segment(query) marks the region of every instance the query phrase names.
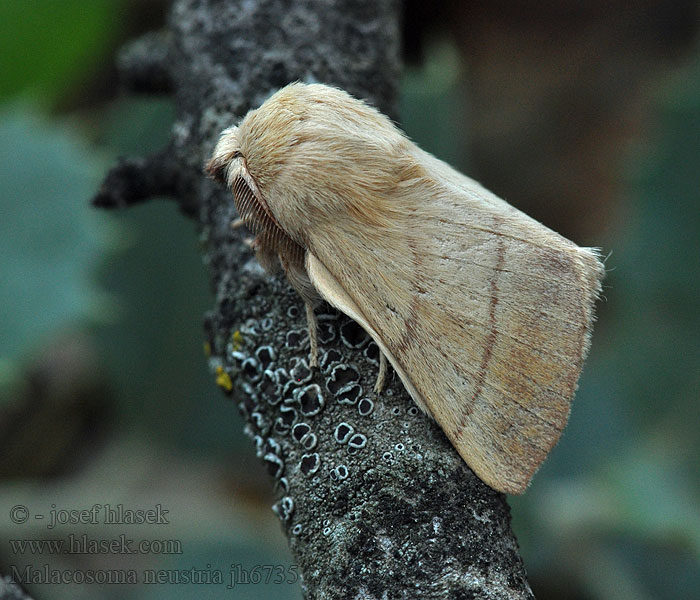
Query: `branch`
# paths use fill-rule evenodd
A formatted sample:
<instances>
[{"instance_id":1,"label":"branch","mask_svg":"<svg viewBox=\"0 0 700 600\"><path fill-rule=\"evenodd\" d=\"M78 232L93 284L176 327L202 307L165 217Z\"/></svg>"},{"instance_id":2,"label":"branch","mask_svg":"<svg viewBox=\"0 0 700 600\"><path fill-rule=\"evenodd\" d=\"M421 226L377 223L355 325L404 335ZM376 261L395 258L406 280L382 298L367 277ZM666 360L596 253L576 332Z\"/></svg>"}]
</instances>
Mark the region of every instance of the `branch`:
<instances>
[{"instance_id":1,"label":"branch","mask_svg":"<svg viewBox=\"0 0 700 600\"><path fill-rule=\"evenodd\" d=\"M119 54L117 62L123 85L134 91L153 93L167 93L173 91L173 82L169 65L169 58L172 47L171 35L169 31L159 31L147 34L127 45Z\"/></svg>"},{"instance_id":2,"label":"branch","mask_svg":"<svg viewBox=\"0 0 700 600\"><path fill-rule=\"evenodd\" d=\"M303 588L307 598L532 598L510 523L506 498L485 485L471 472L435 424L419 412L395 376L380 398L371 392L377 372L377 348L356 324L328 308L320 311L321 369L308 369L308 339L302 302L285 281L265 275L230 224L235 215L231 196L203 177L201 167L213 148L220 131L281 86L296 79L334 84L396 116L399 63L398 3L394 0L342 0L260 1L177 0L172 9L168 34L158 35L155 56L133 50L123 62L124 80L136 89L149 88L143 75L151 70L174 91L178 115L169 149L158 158L125 162L110 173L99 195L99 204L124 206L169 187L185 211L199 217L217 301L205 322L216 381L236 399L248 422L246 430L275 480L281 499L274 505L301 571Z\"/></svg>"},{"instance_id":3,"label":"branch","mask_svg":"<svg viewBox=\"0 0 700 600\"><path fill-rule=\"evenodd\" d=\"M155 196L172 196L177 194L179 176L176 163L168 151L145 158L121 158L116 166L111 169L103 181L98 192L92 200L93 205L102 208L124 208L147 200Z\"/></svg>"}]
</instances>

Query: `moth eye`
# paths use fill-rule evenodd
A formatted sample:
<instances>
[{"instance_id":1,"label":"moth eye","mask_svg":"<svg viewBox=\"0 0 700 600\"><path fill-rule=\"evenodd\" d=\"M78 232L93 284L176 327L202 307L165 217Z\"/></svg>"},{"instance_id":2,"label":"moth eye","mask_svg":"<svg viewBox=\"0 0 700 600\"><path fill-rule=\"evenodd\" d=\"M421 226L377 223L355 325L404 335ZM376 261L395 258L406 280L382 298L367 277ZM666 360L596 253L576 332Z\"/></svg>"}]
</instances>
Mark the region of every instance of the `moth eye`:
<instances>
[{"instance_id":1,"label":"moth eye","mask_svg":"<svg viewBox=\"0 0 700 600\"><path fill-rule=\"evenodd\" d=\"M205 167L205 171L209 177L213 179L219 183L226 183L226 174L227 164L215 159L211 159Z\"/></svg>"}]
</instances>

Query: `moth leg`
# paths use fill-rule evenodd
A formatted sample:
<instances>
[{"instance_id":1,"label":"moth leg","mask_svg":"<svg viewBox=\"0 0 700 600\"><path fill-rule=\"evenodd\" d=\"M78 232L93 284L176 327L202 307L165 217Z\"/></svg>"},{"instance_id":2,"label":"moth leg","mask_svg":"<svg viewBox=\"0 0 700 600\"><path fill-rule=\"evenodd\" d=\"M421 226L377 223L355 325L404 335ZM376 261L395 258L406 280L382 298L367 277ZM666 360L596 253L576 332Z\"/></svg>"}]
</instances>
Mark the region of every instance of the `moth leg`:
<instances>
[{"instance_id":1,"label":"moth leg","mask_svg":"<svg viewBox=\"0 0 700 600\"><path fill-rule=\"evenodd\" d=\"M317 325L317 321L312 304L306 302L305 304L308 330L309 331L310 351L310 367L318 367L318 348Z\"/></svg>"},{"instance_id":2,"label":"moth leg","mask_svg":"<svg viewBox=\"0 0 700 600\"><path fill-rule=\"evenodd\" d=\"M243 219L239 217L240 218L237 218L231 222L231 229L235 229L239 228L244 225L244 223Z\"/></svg>"},{"instance_id":3,"label":"moth leg","mask_svg":"<svg viewBox=\"0 0 700 600\"><path fill-rule=\"evenodd\" d=\"M379 393L383 390L386 378L387 372L387 360L384 354L380 348L379 353L380 360L379 371L376 382L374 388L374 392Z\"/></svg>"}]
</instances>

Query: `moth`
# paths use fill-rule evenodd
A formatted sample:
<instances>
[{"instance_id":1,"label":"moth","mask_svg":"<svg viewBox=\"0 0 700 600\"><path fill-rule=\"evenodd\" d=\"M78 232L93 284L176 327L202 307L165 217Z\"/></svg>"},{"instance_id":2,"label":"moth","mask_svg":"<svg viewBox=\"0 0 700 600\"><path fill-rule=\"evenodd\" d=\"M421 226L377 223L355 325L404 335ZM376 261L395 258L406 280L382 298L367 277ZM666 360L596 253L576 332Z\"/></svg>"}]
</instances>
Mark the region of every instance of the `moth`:
<instances>
[{"instance_id":1,"label":"moth","mask_svg":"<svg viewBox=\"0 0 700 600\"><path fill-rule=\"evenodd\" d=\"M384 114L341 90L321 84L294 83L282 88L235 125L223 131L206 169L210 176L230 187L241 220L256 235L253 245L260 263L269 270L281 266L291 284L305 301L311 339L311 364L316 364L317 345L314 307L322 298L360 324L380 347L382 358L377 388L382 386L387 358L417 405L435 419L469 467L486 483L500 492L522 493L566 425L577 383L589 346L596 299L600 291L604 270L595 249L581 248L508 204L473 180L416 146Z\"/></svg>"}]
</instances>

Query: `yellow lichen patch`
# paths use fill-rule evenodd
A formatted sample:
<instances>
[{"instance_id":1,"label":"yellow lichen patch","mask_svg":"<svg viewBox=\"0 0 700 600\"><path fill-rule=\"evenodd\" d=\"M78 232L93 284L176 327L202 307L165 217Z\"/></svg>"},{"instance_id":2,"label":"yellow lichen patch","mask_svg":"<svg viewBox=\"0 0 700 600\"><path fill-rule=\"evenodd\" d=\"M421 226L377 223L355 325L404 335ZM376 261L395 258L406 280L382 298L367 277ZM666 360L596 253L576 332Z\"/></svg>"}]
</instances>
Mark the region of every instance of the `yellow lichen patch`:
<instances>
[{"instance_id":1,"label":"yellow lichen patch","mask_svg":"<svg viewBox=\"0 0 700 600\"><path fill-rule=\"evenodd\" d=\"M205 341L204 343L203 341L203 350L206 357L210 357L211 355L211 346L209 342Z\"/></svg>"},{"instance_id":2,"label":"yellow lichen patch","mask_svg":"<svg viewBox=\"0 0 700 600\"><path fill-rule=\"evenodd\" d=\"M239 330L236 330L232 335L232 339L233 349L234 351L238 351L242 345L243 341L243 337Z\"/></svg>"},{"instance_id":3,"label":"yellow lichen patch","mask_svg":"<svg viewBox=\"0 0 700 600\"><path fill-rule=\"evenodd\" d=\"M231 391L233 386L232 381L230 375L220 366L216 366L216 383L222 388L227 391Z\"/></svg>"}]
</instances>

